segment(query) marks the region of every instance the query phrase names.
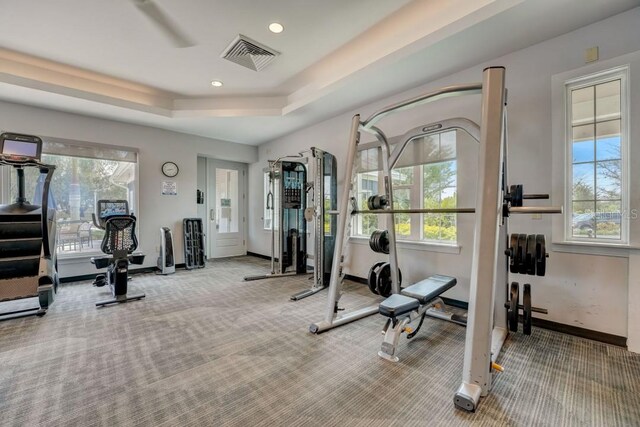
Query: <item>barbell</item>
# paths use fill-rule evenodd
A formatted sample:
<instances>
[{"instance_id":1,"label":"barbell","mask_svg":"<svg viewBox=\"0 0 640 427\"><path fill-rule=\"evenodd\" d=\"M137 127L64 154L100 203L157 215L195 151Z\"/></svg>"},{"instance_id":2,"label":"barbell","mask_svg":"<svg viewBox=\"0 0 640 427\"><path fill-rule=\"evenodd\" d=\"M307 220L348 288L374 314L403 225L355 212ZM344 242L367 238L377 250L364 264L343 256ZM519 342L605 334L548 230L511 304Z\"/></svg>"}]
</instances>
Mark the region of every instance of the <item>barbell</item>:
<instances>
[{"instance_id":1,"label":"barbell","mask_svg":"<svg viewBox=\"0 0 640 427\"><path fill-rule=\"evenodd\" d=\"M393 209L371 210L352 210L353 215L375 214L373 215L386 214L408 214L431 213L437 214L452 213L475 213L476 209L474 208L417 208L413 209ZM559 214L563 213L563 207L543 207L509 207L507 212L517 214ZM333 215L337 215L339 211L329 211L326 213Z\"/></svg>"}]
</instances>

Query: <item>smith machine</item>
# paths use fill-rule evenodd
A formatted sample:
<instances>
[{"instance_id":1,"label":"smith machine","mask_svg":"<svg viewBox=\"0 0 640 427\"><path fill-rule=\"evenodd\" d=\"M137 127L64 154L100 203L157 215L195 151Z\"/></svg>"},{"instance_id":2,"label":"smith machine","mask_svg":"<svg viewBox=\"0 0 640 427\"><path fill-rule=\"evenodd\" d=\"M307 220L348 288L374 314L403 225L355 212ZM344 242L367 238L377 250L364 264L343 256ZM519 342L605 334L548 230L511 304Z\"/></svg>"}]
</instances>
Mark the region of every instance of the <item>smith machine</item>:
<instances>
[{"instance_id":1,"label":"smith machine","mask_svg":"<svg viewBox=\"0 0 640 427\"><path fill-rule=\"evenodd\" d=\"M513 214L553 214L562 212L562 207L524 207L522 199L547 199L549 195L525 195L521 186L508 186L507 168L505 68L491 67L484 70L482 83L450 86L386 107L362 122L358 114L353 118L349 141L345 175L350 185L342 195L339 211L330 212L338 216L337 241L329 287L329 293L324 320L310 325L311 333L320 333L379 312L388 318L381 356L393 361L398 335L411 330L404 328L407 318L414 319L434 307L433 301L456 283L455 278L436 275L401 290L395 240L394 213L476 213L467 319L463 323L467 325L462 383L454 397L455 407L474 412L482 395L486 396L491 389L492 369L510 329L517 328L519 310L544 311L530 306L530 288L525 286L525 304L519 305L517 284L508 287L509 272L544 275L546 253L543 236L516 235L510 240L508 232L508 217ZM480 143L475 208L409 209L393 209L389 201L393 201L391 171L410 140L445 128L465 130ZM370 240L371 249L389 254L389 267L386 273L374 271L374 276L383 273L384 280L374 277L374 293L390 297L383 302L349 312L341 310L338 305L342 292L342 283L350 258L347 251L352 215L366 214L384 214L388 219L386 232L375 233ZM413 129L392 151L385 135L376 125L381 119L395 113L444 98L472 94L481 94L481 123L480 127L465 119L454 119L434 125ZM356 170L354 166L361 130L373 134L379 143L382 159L382 173L385 195L370 197L367 210L359 210L355 196Z\"/></svg>"},{"instance_id":2,"label":"smith machine","mask_svg":"<svg viewBox=\"0 0 640 427\"><path fill-rule=\"evenodd\" d=\"M337 169L335 156L317 148L313 147L309 150L294 156L284 156L269 162L269 167L264 172L268 174L269 190L266 196L266 204L271 213L271 272L264 275L244 277L245 281L287 276L307 273L307 259L313 259L313 285L308 289L290 296L292 301L300 300L316 293L327 287L329 282L335 242L336 217L328 214L330 210L335 210L337 203ZM312 255L307 253L307 222L313 222L314 251ZM308 180L308 166L311 170L312 180ZM307 206L309 198L312 206Z\"/></svg>"}]
</instances>

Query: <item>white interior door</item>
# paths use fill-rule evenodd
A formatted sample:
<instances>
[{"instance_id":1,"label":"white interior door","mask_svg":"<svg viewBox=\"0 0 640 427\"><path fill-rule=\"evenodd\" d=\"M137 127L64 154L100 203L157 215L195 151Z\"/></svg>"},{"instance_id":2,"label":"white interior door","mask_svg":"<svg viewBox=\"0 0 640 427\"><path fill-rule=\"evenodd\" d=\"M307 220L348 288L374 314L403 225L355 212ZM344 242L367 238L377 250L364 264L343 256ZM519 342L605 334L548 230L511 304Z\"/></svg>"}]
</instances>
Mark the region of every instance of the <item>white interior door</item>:
<instances>
[{"instance_id":1,"label":"white interior door","mask_svg":"<svg viewBox=\"0 0 640 427\"><path fill-rule=\"evenodd\" d=\"M211 258L219 258L242 255L246 254L245 230L246 226L246 209L247 165L239 163L208 159L207 164L208 186L208 219L209 253Z\"/></svg>"}]
</instances>

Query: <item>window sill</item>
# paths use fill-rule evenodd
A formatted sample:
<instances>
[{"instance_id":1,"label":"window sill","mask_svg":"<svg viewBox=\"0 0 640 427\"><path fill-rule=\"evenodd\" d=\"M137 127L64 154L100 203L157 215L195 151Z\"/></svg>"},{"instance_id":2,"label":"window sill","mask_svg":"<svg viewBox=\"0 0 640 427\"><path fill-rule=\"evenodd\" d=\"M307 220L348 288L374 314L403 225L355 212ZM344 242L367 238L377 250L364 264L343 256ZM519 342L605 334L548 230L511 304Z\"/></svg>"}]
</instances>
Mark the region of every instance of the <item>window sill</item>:
<instances>
[{"instance_id":1,"label":"window sill","mask_svg":"<svg viewBox=\"0 0 640 427\"><path fill-rule=\"evenodd\" d=\"M596 255L627 258L630 253L634 253L640 251L640 247L627 244L619 243L568 241L562 241L558 242L552 242L552 251L558 252L579 254Z\"/></svg>"},{"instance_id":2,"label":"window sill","mask_svg":"<svg viewBox=\"0 0 640 427\"><path fill-rule=\"evenodd\" d=\"M71 264L76 264L89 262L92 257L100 256L104 256L105 254L99 251L93 252L88 252L80 254L62 254L57 255L57 260L60 265Z\"/></svg>"},{"instance_id":3,"label":"window sill","mask_svg":"<svg viewBox=\"0 0 640 427\"><path fill-rule=\"evenodd\" d=\"M460 254L461 246L453 244L411 241L398 241L397 245L399 249L403 249L443 253L454 254ZM361 245L369 245L369 238L356 236L349 237L349 242Z\"/></svg>"}]
</instances>

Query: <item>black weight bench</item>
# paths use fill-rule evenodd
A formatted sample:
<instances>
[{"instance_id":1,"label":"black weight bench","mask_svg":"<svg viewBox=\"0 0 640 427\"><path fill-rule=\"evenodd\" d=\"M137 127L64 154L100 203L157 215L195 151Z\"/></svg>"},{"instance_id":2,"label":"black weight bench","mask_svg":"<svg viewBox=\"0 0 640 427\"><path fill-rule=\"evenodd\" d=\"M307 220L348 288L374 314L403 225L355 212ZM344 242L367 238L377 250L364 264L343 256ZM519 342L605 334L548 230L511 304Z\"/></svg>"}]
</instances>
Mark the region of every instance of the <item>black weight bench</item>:
<instances>
[{"instance_id":1,"label":"black weight bench","mask_svg":"<svg viewBox=\"0 0 640 427\"><path fill-rule=\"evenodd\" d=\"M429 309L437 305L443 308L444 304L440 298L441 294L455 286L457 282L456 278L442 275L434 275L415 284L401 290L401 294L394 294L379 304L379 313L389 318L383 330L385 337L382 344L382 349L378 353L382 358L393 361L399 361L395 353L399 337L404 332L408 333L407 337L412 338L419 330ZM406 325L419 317L421 318L419 325L414 331Z\"/></svg>"}]
</instances>

